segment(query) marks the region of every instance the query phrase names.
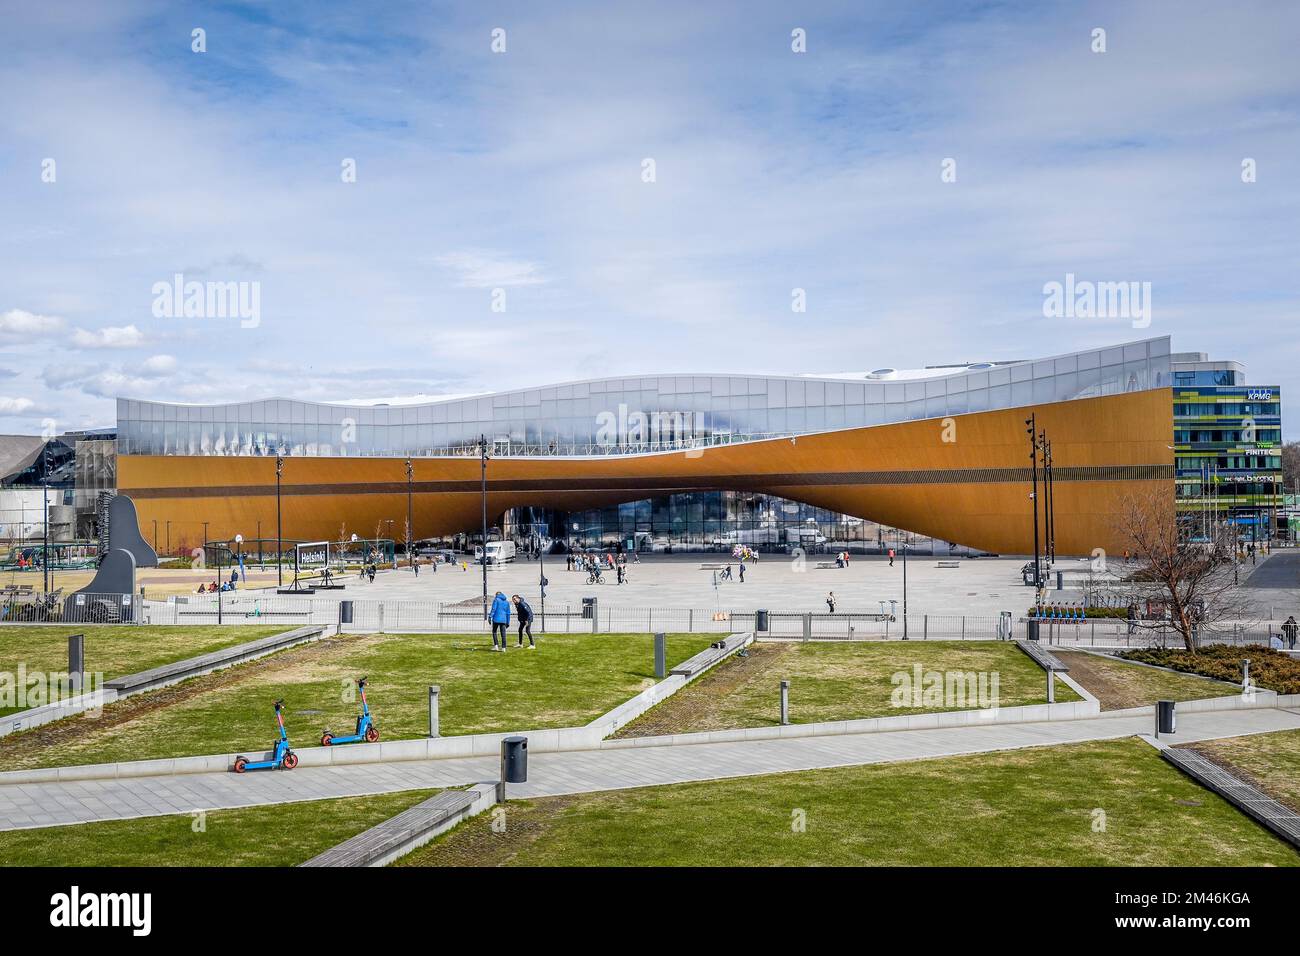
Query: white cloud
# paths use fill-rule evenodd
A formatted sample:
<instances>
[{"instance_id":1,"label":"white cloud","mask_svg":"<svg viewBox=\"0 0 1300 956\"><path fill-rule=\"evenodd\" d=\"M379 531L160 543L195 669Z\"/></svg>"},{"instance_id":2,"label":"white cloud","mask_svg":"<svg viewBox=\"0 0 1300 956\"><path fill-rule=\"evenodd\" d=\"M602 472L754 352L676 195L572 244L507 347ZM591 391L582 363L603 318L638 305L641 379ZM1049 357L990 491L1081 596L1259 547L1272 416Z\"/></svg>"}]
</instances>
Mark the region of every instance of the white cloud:
<instances>
[{"instance_id":1,"label":"white cloud","mask_svg":"<svg viewBox=\"0 0 1300 956\"><path fill-rule=\"evenodd\" d=\"M73 334L73 343L76 347L84 349L117 349L138 347L144 343L144 335L134 324L120 327L106 327L93 331L77 328Z\"/></svg>"},{"instance_id":2,"label":"white cloud","mask_svg":"<svg viewBox=\"0 0 1300 956\"><path fill-rule=\"evenodd\" d=\"M467 288L491 288L541 284L548 281L536 263L523 260L511 259L494 253L477 250L460 250L434 257L436 264L458 275L458 285Z\"/></svg>"},{"instance_id":3,"label":"white cloud","mask_svg":"<svg viewBox=\"0 0 1300 956\"><path fill-rule=\"evenodd\" d=\"M35 403L31 400L26 398L15 398L0 396L0 415L20 415L25 413L34 407Z\"/></svg>"},{"instance_id":4,"label":"white cloud","mask_svg":"<svg viewBox=\"0 0 1300 956\"><path fill-rule=\"evenodd\" d=\"M178 366L177 359L173 356L164 354L151 356L143 362L140 369L142 374L159 375L165 375L174 372Z\"/></svg>"},{"instance_id":5,"label":"white cloud","mask_svg":"<svg viewBox=\"0 0 1300 956\"><path fill-rule=\"evenodd\" d=\"M18 309L13 309L0 314L0 336L7 338L34 339L48 336L61 332L65 324L61 318L36 314Z\"/></svg>"}]
</instances>

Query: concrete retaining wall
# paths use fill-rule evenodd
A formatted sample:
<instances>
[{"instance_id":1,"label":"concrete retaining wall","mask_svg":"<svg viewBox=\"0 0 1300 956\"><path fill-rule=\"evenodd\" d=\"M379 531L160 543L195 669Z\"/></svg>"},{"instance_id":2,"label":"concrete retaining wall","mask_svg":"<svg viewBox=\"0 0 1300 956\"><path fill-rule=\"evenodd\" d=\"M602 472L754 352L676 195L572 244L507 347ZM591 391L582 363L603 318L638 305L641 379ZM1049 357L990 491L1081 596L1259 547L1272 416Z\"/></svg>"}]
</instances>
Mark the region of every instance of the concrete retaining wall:
<instances>
[{"instance_id":1,"label":"concrete retaining wall","mask_svg":"<svg viewBox=\"0 0 1300 956\"><path fill-rule=\"evenodd\" d=\"M1100 709L1096 701L1085 701L918 714L840 721L821 722L648 737L605 740L599 744L601 749L677 745L896 731L966 726L1079 719L1098 716Z\"/></svg>"}]
</instances>

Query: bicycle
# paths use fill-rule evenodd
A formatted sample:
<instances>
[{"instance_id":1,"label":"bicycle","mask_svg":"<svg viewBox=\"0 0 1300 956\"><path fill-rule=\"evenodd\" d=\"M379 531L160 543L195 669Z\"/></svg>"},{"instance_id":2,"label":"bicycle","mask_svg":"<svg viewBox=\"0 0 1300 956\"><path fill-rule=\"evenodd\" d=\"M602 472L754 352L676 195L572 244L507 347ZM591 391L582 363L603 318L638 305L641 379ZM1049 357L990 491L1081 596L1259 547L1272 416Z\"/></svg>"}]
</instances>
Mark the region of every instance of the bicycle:
<instances>
[{"instance_id":1,"label":"bicycle","mask_svg":"<svg viewBox=\"0 0 1300 956\"><path fill-rule=\"evenodd\" d=\"M603 584L604 582L603 574L599 569L595 570L589 571L587 579L587 584Z\"/></svg>"}]
</instances>

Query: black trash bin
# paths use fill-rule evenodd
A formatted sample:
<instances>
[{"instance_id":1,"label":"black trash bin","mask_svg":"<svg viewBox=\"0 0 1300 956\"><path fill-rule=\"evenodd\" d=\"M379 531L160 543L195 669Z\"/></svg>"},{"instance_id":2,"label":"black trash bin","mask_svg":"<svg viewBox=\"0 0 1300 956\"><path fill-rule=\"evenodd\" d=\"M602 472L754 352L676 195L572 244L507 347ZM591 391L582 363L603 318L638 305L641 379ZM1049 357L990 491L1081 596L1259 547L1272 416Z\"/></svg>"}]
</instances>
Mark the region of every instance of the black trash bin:
<instances>
[{"instance_id":1,"label":"black trash bin","mask_svg":"<svg viewBox=\"0 0 1300 956\"><path fill-rule=\"evenodd\" d=\"M591 619L594 617L596 602L596 598L592 597L584 597L582 600L582 619Z\"/></svg>"},{"instance_id":2,"label":"black trash bin","mask_svg":"<svg viewBox=\"0 0 1300 956\"><path fill-rule=\"evenodd\" d=\"M1040 620L1031 618L1027 623L1027 639L1031 641L1039 641L1040 637Z\"/></svg>"},{"instance_id":3,"label":"black trash bin","mask_svg":"<svg viewBox=\"0 0 1300 956\"><path fill-rule=\"evenodd\" d=\"M1162 700L1157 702L1157 733L1174 734L1176 725L1175 712L1175 702L1171 700Z\"/></svg>"},{"instance_id":4,"label":"black trash bin","mask_svg":"<svg viewBox=\"0 0 1300 956\"><path fill-rule=\"evenodd\" d=\"M523 736L511 736L503 739L501 747L502 781L506 783L527 783L527 738Z\"/></svg>"},{"instance_id":5,"label":"black trash bin","mask_svg":"<svg viewBox=\"0 0 1300 956\"><path fill-rule=\"evenodd\" d=\"M768 610L756 610L755 631L765 632L769 630L769 614Z\"/></svg>"},{"instance_id":6,"label":"black trash bin","mask_svg":"<svg viewBox=\"0 0 1300 956\"><path fill-rule=\"evenodd\" d=\"M353 601L349 600L340 601L340 624L349 624L353 623Z\"/></svg>"}]
</instances>

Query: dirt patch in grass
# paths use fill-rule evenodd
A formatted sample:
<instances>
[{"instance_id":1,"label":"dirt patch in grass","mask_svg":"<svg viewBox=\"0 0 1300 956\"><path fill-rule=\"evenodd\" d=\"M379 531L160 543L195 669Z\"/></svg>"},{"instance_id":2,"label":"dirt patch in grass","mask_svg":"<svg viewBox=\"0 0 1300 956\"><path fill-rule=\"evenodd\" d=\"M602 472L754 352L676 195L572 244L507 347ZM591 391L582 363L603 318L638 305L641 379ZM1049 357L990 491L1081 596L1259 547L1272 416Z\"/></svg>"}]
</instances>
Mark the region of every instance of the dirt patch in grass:
<instances>
[{"instance_id":1,"label":"dirt patch in grass","mask_svg":"<svg viewBox=\"0 0 1300 956\"><path fill-rule=\"evenodd\" d=\"M584 798L579 794L534 801L510 801L504 808L504 829L497 822L497 829L492 828L498 818L490 811L469 820L432 843L427 851L400 858L392 866L425 866L436 860L433 865L455 867L485 867L508 866L519 856L528 854L537 842L545 839L566 811Z\"/></svg>"},{"instance_id":2,"label":"dirt patch in grass","mask_svg":"<svg viewBox=\"0 0 1300 956\"><path fill-rule=\"evenodd\" d=\"M0 738L0 770L21 769L49 748L83 744L111 729L140 720L172 706L191 700L213 691L236 686L249 680L254 674L281 677L305 673L321 653L348 645L359 649L377 640L377 636L355 636L342 635L324 638L268 656L155 690L131 696L107 705L98 717L87 714L56 721L25 731Z\"/></svg>"},{"instance_id":3,"label":"dirt patch in grass","mask_svg":"<svg viewBox=\"0 0 1300 956\"><path fill-rule=\"evenodd\" d=\"M783 663L795 645L786 643L758 643L749 645L747 657L743 658L733 655L644 715L620 729L614 737L636 737L668 735L728 728L732 725L723 709L725 700L743 686L756 681L779 682Z\"/></svg>"},{"instance_id":4,"label":"dirt patch in grass","mask_svg":"<svg viewBox=\"0 0 1300 956\"><path fill-rule=\"evenodd\" d=\"M1201 754L1219 766L1245 780L1293 810L1300 813L1300 730L1279 732L1196 742L1184 746Z\"/></svg>"},{"instance_id":5,"label":"dirt patch in grass","mask_svg":"<svg viewBox=\"0 0 1300 956\"><path fill-rule=\"evenodd\" d=\"M1234 695L1238 689L1226 684L1142 666L1114 658L1078 651L1068 651L1054 648L1053 652L1070 668L1069 675L1098 698L1103 711L1151 705L1161 699L1182 701Z\"/></svg>"},{"instance_id":6,"label":"dirt patch in grass","mask_svg":"<svg viewBox=\"0 0 1300 956\"><path fill-rule=\"evenodd\" d=\"M1045 702L1046 684L1043 670L1010 642L941 641L799 642L770 641L751 645L749 659L729 659L617 733L622 737L776 726L780 723L779 681L790 680L790 720L797 724L981 708L995 704L1003 708ZM1057 700L1063 702L1079 699L1071 688L1058 683ZM939 678L939 694L914 694L909 690L929 687L931 678ZM968 675L972 680L953 681L954 692L948 695L944 678L953 674ZM895 698L896 688L908 691Z\"/></svg>"}]
</instances>

